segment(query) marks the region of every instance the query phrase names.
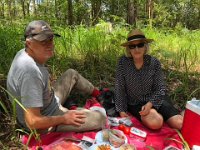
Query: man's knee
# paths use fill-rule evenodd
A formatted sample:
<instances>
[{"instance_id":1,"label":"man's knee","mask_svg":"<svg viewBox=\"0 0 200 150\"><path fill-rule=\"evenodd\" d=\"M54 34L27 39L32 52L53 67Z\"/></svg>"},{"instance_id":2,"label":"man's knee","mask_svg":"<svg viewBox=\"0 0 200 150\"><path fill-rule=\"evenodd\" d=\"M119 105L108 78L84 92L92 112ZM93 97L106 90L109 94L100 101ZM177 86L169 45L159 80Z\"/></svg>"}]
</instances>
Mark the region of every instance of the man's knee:
<instances>
[{"instance_id":1,"label":"man's knee","mask_svg":"<svg viewBox=\"0 0 200 150\"><path fill-rule=\"evenodd\" d=\"M95 129L101 129L104 125L105 127L106 121L106 116L100 112L98 111L96 111L86 110L86 116L87 114L86 121L86 126L90 126L94 128Z\"/></svg>"},{"instance_id":2,"label":"man's knee","mask_svg":"<svg viewBox=\"0 0 200 150\"><path fill-rule=\"evenodd\" d=\"M75 74L79 73L75 70L70 68L71 69L68 69L64 72L67 73L71 74Z\"/></svg>"},{"instance_id":3,"label":"man's knee","mask_svg":"<svg viewBox=\"0 0 200 150\"><path fill-rule=\"evenodd\" d=\"M104 127L106 123L106 117L101 113L97 111L93 111L86 109L82 109L84 110L80 110L86 113L86 116L85 123L83 124L79 127L74 126L70 125L60 125L58 126L56 131L67 131L82 132L86 131L97 130L102 129L102 127Z\"/></svg>"},{"instance_id":4,"label":"man's knee","mask_svg":"<svg viewBox=\"0 0 200 150\"><path fill-rule=\"evenodd\" d=\"M64 78L67 77L71 77L69 76L73 77L76 76L74 77L78 77L78 73L79 75L78 71L75 70L70 68L71 69L67 69L64 73L63 76Z\"/></svg>"}]
</instances>

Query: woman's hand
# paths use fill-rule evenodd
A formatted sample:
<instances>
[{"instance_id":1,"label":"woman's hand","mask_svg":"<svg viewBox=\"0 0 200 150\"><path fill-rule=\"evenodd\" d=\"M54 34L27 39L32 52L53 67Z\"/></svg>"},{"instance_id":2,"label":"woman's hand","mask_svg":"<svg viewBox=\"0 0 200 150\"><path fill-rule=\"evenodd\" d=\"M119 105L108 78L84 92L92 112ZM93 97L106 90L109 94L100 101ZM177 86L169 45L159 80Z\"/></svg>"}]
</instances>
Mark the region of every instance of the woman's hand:
<instances>
[{"instance_id":1,"label":"woman's hand","mask_svg":"<svg viewBox=\"0 0 200 150\"><path fill-rule=\"evenodd\" d=\"M119 113L120 117L128 117L129 115L125 112L121 112Z\"/></svg>"},{"instance_id":2,"label":"woman's hand","mask_svg":"<svg viewBox=\"0 0 200 150\"><path fill-rule=\"evenodd\" d=\"M66 112L63 116L64 117L63 124L69 125L80 126L85 123L85 120L86 116L84 112L74 110L70 110Z\"/></svg>"},{"instance_id":3,"label":"woman's hand","mask_svg":"<svg viewBox=\"0 0 200 150\"><path fill-rule=\"evenodd\" d=\"M141 116L143 116L148 115L152 107L153 106L151 102L146 103L143 107L142 105L142 107L140 112L139 112Z\"/></svg>"}]
</instances>

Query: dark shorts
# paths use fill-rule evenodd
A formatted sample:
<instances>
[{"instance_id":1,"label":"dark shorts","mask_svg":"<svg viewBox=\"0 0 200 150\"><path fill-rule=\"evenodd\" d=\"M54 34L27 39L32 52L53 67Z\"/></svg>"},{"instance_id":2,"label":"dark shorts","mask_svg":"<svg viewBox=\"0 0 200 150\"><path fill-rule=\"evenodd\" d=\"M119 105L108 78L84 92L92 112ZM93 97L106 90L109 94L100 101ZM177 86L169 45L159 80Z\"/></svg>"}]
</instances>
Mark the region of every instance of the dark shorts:
<instances>
[{"instance_id":1,"label":"dark shorts","mask_svg":"<svg viewBox=\"0 0 200 150\"><path fill-rule=\"evenodd\" d=\"M165 121L166 121L171 117L175 115L181 114L179 112L173 105L168 97L166 97L166 98L163 102L161 106L157 112L158 112L163 116L164 120ZM145 105L145 103L141 104L133 105L128 105L128 112L132 114L134 116L140 120L141 120L141 117L139 113L140 112L143 105Z\"/></svg>"}]
</instances>

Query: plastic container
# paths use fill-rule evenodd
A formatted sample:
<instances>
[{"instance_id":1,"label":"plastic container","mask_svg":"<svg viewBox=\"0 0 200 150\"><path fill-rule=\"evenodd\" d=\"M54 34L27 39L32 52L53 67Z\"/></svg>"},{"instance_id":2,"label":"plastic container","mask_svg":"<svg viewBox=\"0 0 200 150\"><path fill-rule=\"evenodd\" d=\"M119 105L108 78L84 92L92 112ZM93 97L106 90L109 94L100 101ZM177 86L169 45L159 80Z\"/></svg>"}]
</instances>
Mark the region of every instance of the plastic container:
<instances>
[{"instance_id":1,"label":"plastic container","mask_svg":"<svg viewBox=\"0 0 200 150\"><path fill-rule=\"evenodd\" d=\"M130 127L134 125L133 124L130 118L128 116L127 118L123 118L118 121L120 122L118 123L123 124Z\"/></svg>"},{"instance_id":2,"label":"plastic container","mask_svg":"<svg viewBox=\"0 0 200 150\"><path fill-rule=\"evenodd\" d=\"M178 148L171 145L166 147L162 150L180 150L182 149L178 149Z\"/></svg>"},{"instance_id":3,"label":"plastic container","mask_svg":"<svg viewBox=\"0 0 200 150\"><path fill-rule=\"evenodd\" d=\"M194 97L192 100L187 102L186 107L185 113L184 115L183 126L181 132L184 138L188 143L191 149L193 146L194 145L200 145L200 100L196 100Z\"/></svg>"},{"instance_id":4,"label":"plastic container","mask_svg":"<svg viewBox=\"0 0 200 150\"><path fill-rule=\"evenodd\" d=\"M140 141L145 141L146 139L147 133L146 132L135 127L131 127L130 130L130 136L131 138L135 138L139 140Z\"/></svg>"},{"instance_id":5,"label":"plastic container","mask_svg":"<svg viewBox=\"0 0 200 150\"><path fill-rule=\"evenodd\" d=\"M200 150L200 146L194 145L193 144L192 150Z\"/></svg>"},{"instance_id":6,"label":"plastic container","mask_svg":"<svg viewBox=\"0 0 200 150\"><path fill-rule=\"evenodd\" d=\"M116 148L120 147L121 145L125 144L125 136L122 131L113 129L114 130L110 130L109 135L109 141L112 146Z\"/></svg>"},{"instance_id":7,"label":"plastic container","mask_svg":"<svg viewBox=\"0 0 200 150\"><path fill-rule=\"evenodd\" d=\"M118 150L137 150L135 145L131 144L125 144L119 147L121 148Z\"/></svg>"}]
</instances>

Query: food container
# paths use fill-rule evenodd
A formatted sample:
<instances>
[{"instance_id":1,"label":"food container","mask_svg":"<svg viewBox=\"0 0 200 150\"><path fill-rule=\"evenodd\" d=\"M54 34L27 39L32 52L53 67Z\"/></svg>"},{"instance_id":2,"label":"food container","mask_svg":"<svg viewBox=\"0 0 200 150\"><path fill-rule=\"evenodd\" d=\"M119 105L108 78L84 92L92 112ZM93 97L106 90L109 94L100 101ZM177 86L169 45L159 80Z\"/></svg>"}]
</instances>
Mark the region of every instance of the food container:
<instances>
[{"instance_id":1,"label":"food container","mask_svg":"<svg viewBox=\"0 0 200 150\"><path fill-rule=\"evenodd\" d=\"M126 140L125 136L122 131L113 129L114 130L110 130L109 135L109 141L112 146L116 148L117 148L124 144L125 142L125 138Z\"/></svg>"},{"instance_id":2,"label":"food container","mask_svg":"<svg viewBox=\"0 0 200 150\"><path fill-rule=\"evenodd\" d=\"M121 146L120 145L120 150L137 150L135 146L132 144L125 144Z\"/></svg>"},{"instance_id":3,"label":"food container","mask_svg":"<svg viewBox=\"0 0 200 150\"><path fill-rule=\"evenodd\" d=\"M146 139L147 133L146 132L135 127L131 127L130 130L130 136L131 138L135 138L139 140L140 141L145 141Z\"/></svg>"}]
</instances>

